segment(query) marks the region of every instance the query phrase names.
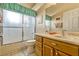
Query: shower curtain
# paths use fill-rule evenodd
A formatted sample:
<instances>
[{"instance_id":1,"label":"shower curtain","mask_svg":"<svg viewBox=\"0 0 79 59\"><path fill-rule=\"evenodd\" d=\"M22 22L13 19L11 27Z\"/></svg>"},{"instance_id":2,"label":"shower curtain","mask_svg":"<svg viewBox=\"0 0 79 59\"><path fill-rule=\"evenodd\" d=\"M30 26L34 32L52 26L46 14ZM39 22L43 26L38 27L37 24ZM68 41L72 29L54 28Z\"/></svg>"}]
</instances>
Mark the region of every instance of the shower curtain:
<instances>
[{"instance_id":1,"label":"shower curtain","mask_svg":"<svg viewBox=\"0 0 79 59\"><path fill-rule=\"evenodd\" d=\"M19 13L6 10L3 10L3 44L8 44L22 41L27 40L29 40L32 39L30 40L34 39L35 25L35 17L21 14Z\"/></svg>"}]
</instances>

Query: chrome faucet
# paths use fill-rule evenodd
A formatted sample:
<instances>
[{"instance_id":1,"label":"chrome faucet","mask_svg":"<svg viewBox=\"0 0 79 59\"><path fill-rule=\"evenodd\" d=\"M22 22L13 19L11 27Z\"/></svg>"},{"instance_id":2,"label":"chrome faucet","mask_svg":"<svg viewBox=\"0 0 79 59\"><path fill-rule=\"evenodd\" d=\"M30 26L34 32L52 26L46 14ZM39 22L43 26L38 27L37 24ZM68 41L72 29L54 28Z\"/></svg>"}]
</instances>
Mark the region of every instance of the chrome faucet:
<instances>
[{"instance_id":1,"label":"chrome faucet","mask_svg":"<svg viewBox=\"0 0 79 59\"><path fill-rule=\"evenodd\" d=\"M68 31L63 29L62 30L62 34L63 38L65 35L65 31Z\"/></svg>"},{"instance_id":2,"label":"chrome faucet","mask_svg":"<svg viewBox=\"0 0 79 59\"><path fill-rule=\"evenodd\" d=\"M48 32L48 30L46 30L45 33L46 35Z\"/></svg>"}]
</instances>

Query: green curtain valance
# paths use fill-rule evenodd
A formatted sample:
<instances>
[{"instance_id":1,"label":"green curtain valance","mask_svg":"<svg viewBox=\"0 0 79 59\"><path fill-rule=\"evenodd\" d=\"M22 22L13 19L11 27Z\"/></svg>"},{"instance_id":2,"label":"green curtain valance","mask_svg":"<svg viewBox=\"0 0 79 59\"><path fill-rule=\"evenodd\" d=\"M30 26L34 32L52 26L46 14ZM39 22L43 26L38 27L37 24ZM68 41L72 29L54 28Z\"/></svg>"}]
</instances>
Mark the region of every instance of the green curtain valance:
<instances>
[{"instance_id":1,"label":"green curtain valance","mask_svg":"<svg viewBox=\"0 0 79 59\"><path fill-rule=\"evenodd\" d=\"M46 18L45 16L46 20L52 20L52 17L47 15L46 14Z\"/></svg>"},{"instance_id":2,"label":"green curtain valance","mask_svg":"<svg viewBox=\"0 0 79 59\"><path fill-rule=\"evenodd\" d=\"M37 15L36 11L33 10L29 8L27 8L15 3L0 3L0 8L1 8L12 11L17 12L31 16L36 16Z\"/></svg>"}]
</instances>

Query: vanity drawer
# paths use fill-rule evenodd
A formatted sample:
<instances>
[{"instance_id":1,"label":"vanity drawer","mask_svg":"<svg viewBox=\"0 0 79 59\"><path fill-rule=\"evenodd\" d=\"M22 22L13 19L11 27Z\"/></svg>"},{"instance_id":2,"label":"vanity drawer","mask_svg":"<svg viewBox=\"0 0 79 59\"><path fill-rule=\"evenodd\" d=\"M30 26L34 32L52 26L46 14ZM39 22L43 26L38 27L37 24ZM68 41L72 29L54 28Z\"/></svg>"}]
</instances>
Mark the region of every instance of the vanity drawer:
<instances>
[{"instance_id":1,"label":"vanity drawer","mask_svg":"<svg viewBox=\"0 0 79 59\"><path fill-rule=\"evenodd\" d=\"M37 40L35 43L35 46L37 46L41 48L42 48L42 43L38 42Z\"/></svg>"},{"instance_id":2,"label":"vanity drawer","mask_svg":"<svg viewBox=\"0 0 79 59\"><path fill-rule=\"evenodd\" d=\"M36 55L41 56L42 56L42 48L40 48L40 47L36 45L35 47L35 51Z\"/></svg>"},{"instance_id":3,"label":"vanity drawer","mask_svg":"<svg viewBox=\"0 0 79 59\"><path fill-rule=\"evenodd\" d=\"M43 38L43 43L57 49L63 52L73 56L77 56L78 54L78 47L74 45L69 44L62 42L51 39Z\"/></svg>"},{"instance_id":4,"label":"vanity drawer","mask_svg":"<svg viewBox=\"0 0 79 59\"><path fill-rule=\"evenodd\" d=\"M42 37L36 35L35 39L37 40L35 41L42 42Z\"/></svg>"}]
</instances>

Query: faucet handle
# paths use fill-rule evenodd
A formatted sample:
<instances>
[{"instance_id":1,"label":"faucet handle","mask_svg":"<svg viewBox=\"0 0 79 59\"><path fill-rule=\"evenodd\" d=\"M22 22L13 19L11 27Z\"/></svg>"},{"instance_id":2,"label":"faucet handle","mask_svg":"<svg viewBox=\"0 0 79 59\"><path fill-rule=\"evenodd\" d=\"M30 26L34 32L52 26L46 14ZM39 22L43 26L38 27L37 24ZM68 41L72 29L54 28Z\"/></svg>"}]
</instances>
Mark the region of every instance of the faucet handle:
<instances>
[{"instance_id":1,"label":"faucet handle","mask_svg":"<svg viewBox=\"0 0 79 59\"><path fill-rule=\"evenodd\" d=\"M62 29L64 31L68 31L66 29Z\"/></svg>"},{"instance_id":2,"label":"faucet handle","mask_svg":"<svg viewBox=\"0 0 79 59\"><path fill-rule=\"evenodd\" d=\"M68 30L63 30L66 31Z\"/></svg>"}]
</instances>

